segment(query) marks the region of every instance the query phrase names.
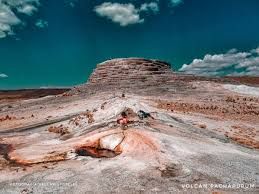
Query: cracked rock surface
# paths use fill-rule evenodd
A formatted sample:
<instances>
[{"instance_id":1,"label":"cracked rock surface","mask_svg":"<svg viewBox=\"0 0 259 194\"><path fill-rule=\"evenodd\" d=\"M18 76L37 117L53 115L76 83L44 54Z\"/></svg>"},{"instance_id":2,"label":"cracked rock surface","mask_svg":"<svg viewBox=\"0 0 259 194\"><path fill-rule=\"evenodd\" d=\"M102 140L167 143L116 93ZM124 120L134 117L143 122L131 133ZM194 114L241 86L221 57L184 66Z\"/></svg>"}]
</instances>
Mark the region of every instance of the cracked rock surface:
<instances>
[{"instance_id":1,"label":"cracked rock surface","mask_svg":"<svg viewBox=\"0 0 259 194\"><path fill-rule=\"evenodd\" d=\"M243 84L241 80L226 78L207 78L188 75L183 75L172 72L169 64L160 61L134 58L112 60L99 64L87 83L75 87L63 94L58 94L32 99L0 100L0 193L134 193L160 193L187 192L197 193L217 191L258 193L259 189L259 97L254 91L258 91L258 83L253 81L245 87L235 87ZM251 184L251 188L214 188L185 190L183 186L187 184L221 184L226 185ZM115 122L123 111L128 112L129 122L125 130ZM151 114L152 118L139 119L137 113L140 109Z\"/></svg>"}]
</instances>

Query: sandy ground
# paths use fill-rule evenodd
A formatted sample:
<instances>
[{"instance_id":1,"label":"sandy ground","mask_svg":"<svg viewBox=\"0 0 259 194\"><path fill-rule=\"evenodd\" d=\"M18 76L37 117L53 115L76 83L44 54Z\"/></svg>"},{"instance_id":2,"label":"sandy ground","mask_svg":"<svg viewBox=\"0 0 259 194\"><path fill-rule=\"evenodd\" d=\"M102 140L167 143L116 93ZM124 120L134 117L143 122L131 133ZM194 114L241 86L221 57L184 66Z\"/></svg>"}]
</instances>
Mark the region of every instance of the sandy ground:
<instances>
[{"instance_id":1,"label":"sandy ground","mask_svg":"<svg viewBox=\"0 0 259 194\"><path fill-rule=\"evenodd\" d=\"M47 96L42 98L17 101L11 103L11 107L6 104L1 106L0 118L0 193L172 193L177 192L196 193L218 191L259 193L259 97L249 89L205 81L189 82L189 91L179 92L181 88L171 88L157 96L147 95L138 95L134 93L126 93L126 97L121 97L121 92L104 92L100 94L87 95L83 94ZM129 117L130 123L125 131L115 122L121 112L126 110L131 113ZM140 120L136 114L139 109L150 113L154 118Z\"/></svg>"}]
</instances>

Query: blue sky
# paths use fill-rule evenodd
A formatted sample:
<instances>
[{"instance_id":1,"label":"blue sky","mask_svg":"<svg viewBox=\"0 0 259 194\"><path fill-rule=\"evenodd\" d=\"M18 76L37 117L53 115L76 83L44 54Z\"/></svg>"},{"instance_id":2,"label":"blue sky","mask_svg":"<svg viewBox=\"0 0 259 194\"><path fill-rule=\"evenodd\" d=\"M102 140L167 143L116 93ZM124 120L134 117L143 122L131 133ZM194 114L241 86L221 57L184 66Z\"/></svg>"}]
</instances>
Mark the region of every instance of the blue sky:
<instances>
[{"instance_id":1,"label":"blue sky","mask_svg":"<svg viewBox=\"0 0 259 194\"><path fill-rule=\"evenodd\" d=\"M114 0L110 1L90 0L0 0L0 89L71 86L85 82L97 63L111 58L124 57L142 57L160 59L170 62L174 70L202 75L259 75L259 0L219 0L215 1L201 0L145 0L141 1L135 0Z\"/></svg>"}]
</instances>

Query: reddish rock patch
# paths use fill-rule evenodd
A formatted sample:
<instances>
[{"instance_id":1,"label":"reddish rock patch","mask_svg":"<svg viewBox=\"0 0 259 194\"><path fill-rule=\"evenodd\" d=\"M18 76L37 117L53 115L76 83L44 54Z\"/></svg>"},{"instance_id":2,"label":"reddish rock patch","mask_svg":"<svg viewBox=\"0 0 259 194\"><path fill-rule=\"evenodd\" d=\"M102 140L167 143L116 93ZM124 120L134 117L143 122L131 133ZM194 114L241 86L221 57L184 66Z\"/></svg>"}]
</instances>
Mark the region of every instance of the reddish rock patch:
<instances>
[{"instance_id":1,"label":"reddish rock patch","mask_svg":"<svg viewBox=\"0 0 259 194\"><path fill-rule=\"evenodd\" d=\"M87 120L88 118L88 123L90 124L94 122L95 122L93 113L90 111L88 110L82 115L86 116Z\"/></svg>"},{"instance_id":2,"label":"reddish rock patch","mask_svg":"<svg viewBox=\"0 0 259 194\"><path fill-rule=\"evenodd\" d=\"M5 115L7 116L3 117L0 118L0 122L7 121L15 120L17 118L13 116Z\"/></svg>"},{"instance_id":3,"label":"reddish rock patch","mask_svg":"<svg viewBox=\"0 0 259 194\"><path fill-rule=\"evenodd\" d=\"M58 125L60 126L52 126L48 128L49 133L50 132L57 133L62 135L69 134L70 133L68 128L62 125Z\"/></svg>"},{"instance_id":4,"label":"reddish rock patch","mask_svg":"<svg viewBox=\"0 0 259 194\"><path fill-rule=\"evenodd\" d=\"M254 128L252 128L244 126L240 126L234 125L233 127L232 125L232 130L230 132L226 132L225 135L227 137L231 139L239 144L246 146L250 148L252 148L259 149L259 142L256 138L258 131Z\"/></svg>"},{"instance_id":5,"label":"reddish rock patch","mask_svg":"<svg viewBox=\"0 0 259 194\"><path fill-rule=\"evenodd\" d=\"M221 99L217 101L208 99L205 101L199 102L194 102L170 101L157 100L156 102L158 108L165 109L169 111L177 111L187 113L185 112L199 113L209 115L214 115L220 117L231 119L250 120L250 119L255 120L259 115L259 110L258 99L254 98L228 97L225 99Z\"/></svg>"},{"instance_id":6,"label":"reddish rock patch","mask_svg":"<svg viewBox=\"0 0 259 194\"><path fill-rule=\"evenodd\" d=\"M52 153L51 155L44 157L43 161L41 162L38 163L50 162L54 162L66 160L67 153L54 153L56 152Z\"/></svg>"}]
</instances>

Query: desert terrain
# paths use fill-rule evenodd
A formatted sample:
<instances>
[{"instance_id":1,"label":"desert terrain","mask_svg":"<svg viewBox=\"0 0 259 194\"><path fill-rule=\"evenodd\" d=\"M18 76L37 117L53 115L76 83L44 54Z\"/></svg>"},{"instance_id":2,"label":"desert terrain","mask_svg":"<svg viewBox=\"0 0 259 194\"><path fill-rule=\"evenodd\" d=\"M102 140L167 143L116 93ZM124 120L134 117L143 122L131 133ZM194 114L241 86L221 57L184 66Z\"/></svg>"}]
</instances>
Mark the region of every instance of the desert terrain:
<instances>
[{"instance_id":1,"label":"desert terrain","mask_svg":"<svg viewBox=\"0 0 259 194\"><path fill-rule=\"evenodd\" d=\"M35 92L23 94L17 92L11 95L0 91L0 193L176 193L207 193L216 192L237 193L242 192L259 193L259 79L255 77L234 77L216 78L202 77L178 73L171 69L171 65L162 61L137 58L123 58L106 61L98 65L86 83L69 89ZM122 112L126 112L129 122L124 130L117 122ZM139 109L153 116L141 119L137 114Z\"/></svg>"}]
</instances>

